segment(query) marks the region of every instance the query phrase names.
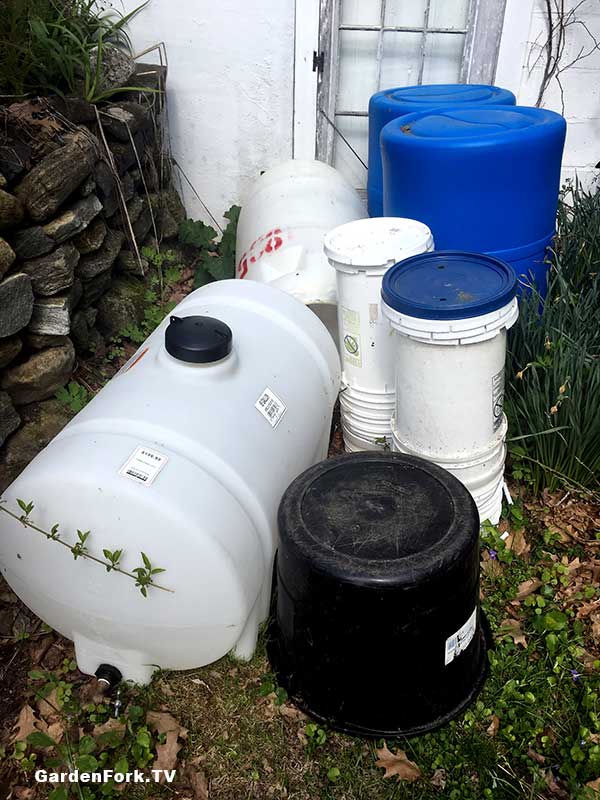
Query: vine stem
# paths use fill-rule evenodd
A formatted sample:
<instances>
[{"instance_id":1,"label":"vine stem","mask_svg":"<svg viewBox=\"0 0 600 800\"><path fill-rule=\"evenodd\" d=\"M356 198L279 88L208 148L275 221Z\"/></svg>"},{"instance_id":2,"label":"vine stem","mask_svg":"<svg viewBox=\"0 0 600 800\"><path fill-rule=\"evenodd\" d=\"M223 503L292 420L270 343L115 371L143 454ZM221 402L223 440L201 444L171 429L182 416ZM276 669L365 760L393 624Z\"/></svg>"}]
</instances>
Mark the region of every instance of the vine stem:
<instances>
[{"instance_id":1,"label":"vine stem","mask_svg":"<svg viewBox=\"0 0 600 800\"><path fill-rule=\"evenodd\" d=\"M25 515L19 515L13 512L4 505L5 501L0 501L0 510L23 525L41 534L47 539L54 541L66 548L72 553L73 546L47 532L35 524ZM88 553L82 552L78 556L92 561L112 571L117 572L130 578L137 582L138 576L121 568ZM173 590L150 581L149 585L164 592L175 593Z\"/></svg>"}]
</instances>

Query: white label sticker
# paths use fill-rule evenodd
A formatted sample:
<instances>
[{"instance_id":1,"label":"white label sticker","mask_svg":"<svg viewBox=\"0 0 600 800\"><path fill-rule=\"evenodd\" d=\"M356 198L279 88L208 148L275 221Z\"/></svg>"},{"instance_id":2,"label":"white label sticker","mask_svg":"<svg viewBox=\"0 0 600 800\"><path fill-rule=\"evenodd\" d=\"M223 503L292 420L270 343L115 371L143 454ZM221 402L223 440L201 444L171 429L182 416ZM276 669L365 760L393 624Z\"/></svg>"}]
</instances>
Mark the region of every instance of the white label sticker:
<instances>
[{"instance_id":1,"label":"white label sticker","mask_svg":"<svg viewBox=\"0 0 600 800\"><path fill-rule=\"evenodd\" d=\"M123 476L147 486L151 485L161 470L168 461L168 457L158 452L141 446L136 448L132 454L123 465L119 471L119 475Z\"/></svg>"},{"instance_id":2,"label":"white label sticker","mask_svg":"<svg viewBox=\"0 0 600 800\"><path fill-rule=\"evenodd\" d=\"M495 432L501 425L503 418L503 411L505 387L504 369L503 369L492 377L492 398L493 428Z\"/></svg>"},{"instance_id":3,"label":"white label sticker","mask_svg":"<svg viewBox=\"0 0 600 800\"><path fill-rule=\"evenodd\" d=\"M285 413L287 408L283 401L267 386L261 394L255 404L256 409L261 413L273 428L278 425Z\"/></svg>"},{"instance_id":4,"label":"white label sticker","mask_svg":"<svg viewBox=\"0 0 600 800\"><path fill-rule=\"evenodd\" d=\"M362 367L360 327L360 313L343 307L342 312L343 344L343 359L353 366Z\"/></svg>"},{"instance_id":5,"label":"white label sticker","mask_svg":"<svg viewBox=\"0 0 600 800\"><path fill-rule=\"evenodd\" d=\"M454 634L447 638L445 645L445 665L449 664L462 652L466 650L473 638L476 630L477 614L477 608L475 608L466 623Z\"/></svg>"}]
</instances>

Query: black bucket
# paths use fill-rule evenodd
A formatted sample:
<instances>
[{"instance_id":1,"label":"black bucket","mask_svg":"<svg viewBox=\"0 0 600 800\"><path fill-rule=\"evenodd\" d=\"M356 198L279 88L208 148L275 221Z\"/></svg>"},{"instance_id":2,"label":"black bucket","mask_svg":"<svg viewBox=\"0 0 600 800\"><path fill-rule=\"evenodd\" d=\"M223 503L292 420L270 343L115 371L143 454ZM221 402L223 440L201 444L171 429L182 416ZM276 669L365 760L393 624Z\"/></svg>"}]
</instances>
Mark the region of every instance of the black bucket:
<instances>
[{"instance_id":1,"label":"black bucket","mask_svg":"<svg viewBox=\"0 0 600 800\"><path fill-rule=\"evenodd\" d=\"M476 507L467 489L448 472L424 460L402 454L365 452L329 459L301 474L286 491L280 506L275 610L267 650L278 680L298 706L318 720L347 733L368 736L416 735L443 725L473 702L485 679L487 663L486 639L479 604L479 520Z\"/></svg>"}]
</instances>

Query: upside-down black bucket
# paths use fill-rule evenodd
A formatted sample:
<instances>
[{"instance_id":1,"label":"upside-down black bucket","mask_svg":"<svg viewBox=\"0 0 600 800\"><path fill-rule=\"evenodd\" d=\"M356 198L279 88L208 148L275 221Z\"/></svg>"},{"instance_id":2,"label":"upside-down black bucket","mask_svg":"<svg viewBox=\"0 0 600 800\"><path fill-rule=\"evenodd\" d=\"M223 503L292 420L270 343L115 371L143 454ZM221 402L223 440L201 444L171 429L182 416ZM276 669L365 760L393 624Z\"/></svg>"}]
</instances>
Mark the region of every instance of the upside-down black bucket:
<instances>
[{"instance_id":1,"label":"upside-down black bucket","mask_svg":"<svg viewBox=\"0 0 600 800\"><path fill-rule=\"evenodd\" d=\"M375 736L414 735L437 728L465 709L476 696L486 677L487 649L479 603L479 518L474 502L465 487L445 470L424 460L402 454L368 452L338 457L318 464L300 475L287 490L279 507L279 542L275 612L267 651L279 682L304 711L334 728L356 735Z\"/></svg>"}]
</instances>

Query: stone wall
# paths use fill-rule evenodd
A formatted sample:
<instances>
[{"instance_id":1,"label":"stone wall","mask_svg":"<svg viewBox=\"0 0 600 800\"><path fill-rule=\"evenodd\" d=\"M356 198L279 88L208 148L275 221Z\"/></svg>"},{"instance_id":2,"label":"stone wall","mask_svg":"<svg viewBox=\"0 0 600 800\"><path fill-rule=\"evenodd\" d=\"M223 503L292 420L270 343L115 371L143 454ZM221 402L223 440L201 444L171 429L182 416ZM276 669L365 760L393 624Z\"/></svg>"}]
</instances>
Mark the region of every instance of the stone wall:
<instances>
[{"instance_id":1,"label":"stone wall","mask_svg":"<svg viewBox=\"0 0 600 800\"><path fill-rule=\"evenodd\" d=\"M165 75L163 68L152 65L137 65L136 86L149 86L149 91L116 95L111 101L98 108L76 99L35 99L0 107L0 335L0 461L8 442L23 422L39 417L40 409L35 405L51 397L68 382L79 360L93 355L102 343L119 333L128 322L136 322L143 312L144 280L149 265L140 254L141 247L174 238L185 213L178 194L171 188L162 130L162 93Z\"/></svg>"}]
</instances>

